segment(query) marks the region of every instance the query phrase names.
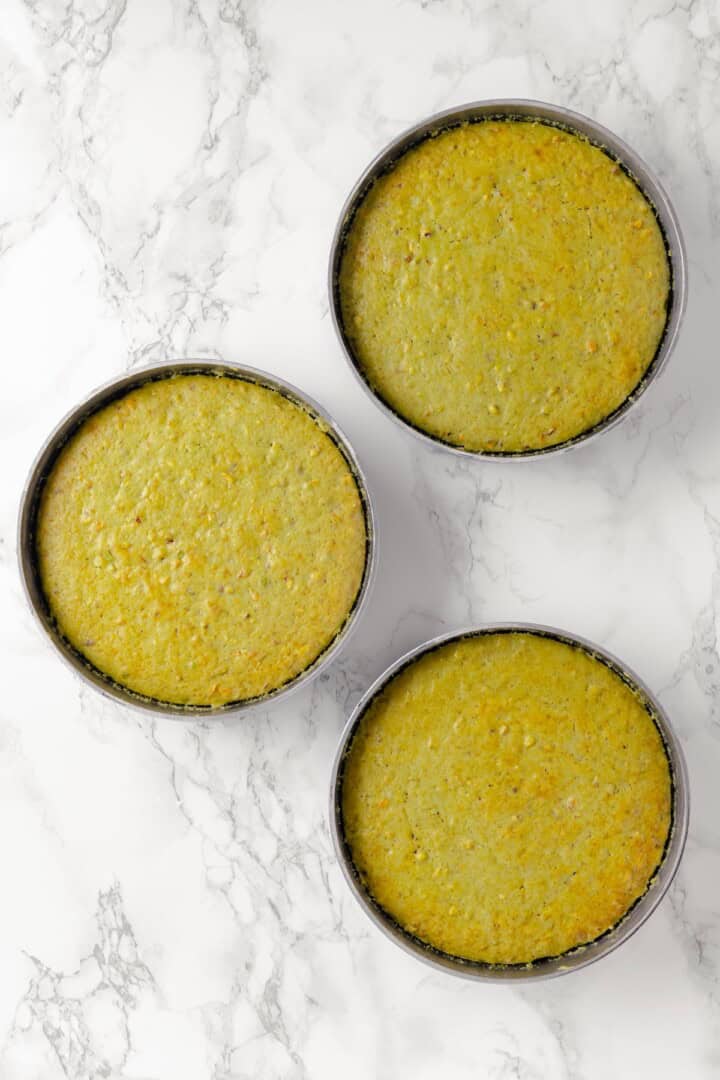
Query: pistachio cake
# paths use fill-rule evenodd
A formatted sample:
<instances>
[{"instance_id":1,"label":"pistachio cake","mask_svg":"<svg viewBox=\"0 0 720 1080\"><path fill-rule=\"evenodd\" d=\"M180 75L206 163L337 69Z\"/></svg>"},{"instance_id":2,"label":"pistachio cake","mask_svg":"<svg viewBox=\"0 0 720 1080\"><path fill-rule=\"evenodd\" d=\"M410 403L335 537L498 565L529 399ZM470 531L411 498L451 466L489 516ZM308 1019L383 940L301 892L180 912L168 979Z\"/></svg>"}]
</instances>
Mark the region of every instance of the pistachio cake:
<instances>
[{"instance_id":1,"label":"pistachio cake","mask_svg":"<svg viewBox=\"0 0 720 1080\"><path fill-rule=\"evenodd\" d=\"M44 486L38 511L36 541L39 571L47 602L62 634L98 670L137 694L177 705L214 706L255 698L282 686L309 667L333 641L353 609L363 578L367 540L363 504L353 472L335 440L318 419L277 390L241 378L206 373L171 375L142 385L88 417L62 450Z\"/></svg>"},{"instance_id":2,"label":"pistachio cake","mask_svg":"<svg viewBox=\"0 0 720 1080\"><path fill-rule=\"evenodd\" d=\"M573 439L611 415L638 385L656 355L666 325L671 273L664 239L652 205L623 166L582 135L535 120L503 119L466 123L428 137L407 152L371 186L353 217L344 245L338 280L341 320L348 346L365 381L392 410L422 432L472 452L515 452L539 450Z\"/></svg>"},{"instance_id":3,"label":"pistachio cake","mask_svg":"<svg viewBox=\"0 0 720 1080\"><path fill-rule=\"evenodd\" d=\"M340 795L343 829L351 857L365 888L385 912L408 933L448 955L493 964L524 964L563 953L592 941L619 922L648 886L661 862L671 826L672 779L663 740L647 706L613 669L583 649L543 635L526 632L493 632L454 640L421 655L392 678L366 708L346 755Z\"/></svg>"}]
</instances>

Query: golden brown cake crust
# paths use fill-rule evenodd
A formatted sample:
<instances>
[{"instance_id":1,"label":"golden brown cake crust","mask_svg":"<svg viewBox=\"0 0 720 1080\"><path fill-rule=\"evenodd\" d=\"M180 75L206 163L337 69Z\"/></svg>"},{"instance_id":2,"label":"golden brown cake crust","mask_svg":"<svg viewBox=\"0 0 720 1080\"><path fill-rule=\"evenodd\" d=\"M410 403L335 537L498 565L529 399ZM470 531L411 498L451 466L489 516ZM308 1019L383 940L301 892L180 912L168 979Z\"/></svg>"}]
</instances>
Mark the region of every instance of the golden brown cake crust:
<instances>
[{"instance_id":1,"label":"golden brown cake crust","mask_svg":"<svg viewBox=\"0 0 720 1080\"><path fill-rule=\"evenodd\" d=\"M582 649L536 634L514 632L482 634L439 646L405 667L370 704L362 718L345 760L341 794L344 832L352 858L371 896L402 927L426 943L453 956L495 964L524 964L587 944L616 924L647 888L661 860L670 830L672 787L668 759L658 728L641 699L611 668Z\"/></svg>"},{"instance_id":2,"label":"golden brown cake crust","mask_svg":"<svg viewBox=\"0 0 720 1080\"><path fill-rule=\"evenodd\" d=\"M210 374L177 375L147 383L89 417L63 449L45 485L38 514L37 547L41 579L50 608L64 636L99 670L136 693L175 704L216 705L255 698L283 685L313 664L340 631L355 603L365 570L367 537L362 500L351 468L332 437L318 420L278 391L240 378Z\"/></svg>"},{"instance_id":3,"label":"golden brown cake crust","mask_svg":"<svg viewBox=\"0 0 720 1080\"><path fill-rule=\"evenodd\" d=\"M386 404L420 431L473 451L514 452L543 449L572 439L611 415L635 389L654 358L666 324L671 275L664 240L651 204L620 165L582 136L537 121L487 120L446 130L409 150L369 190L352 221L341 260L339 291L343 327L360 371Z\"/></svg>"}]
</instances>

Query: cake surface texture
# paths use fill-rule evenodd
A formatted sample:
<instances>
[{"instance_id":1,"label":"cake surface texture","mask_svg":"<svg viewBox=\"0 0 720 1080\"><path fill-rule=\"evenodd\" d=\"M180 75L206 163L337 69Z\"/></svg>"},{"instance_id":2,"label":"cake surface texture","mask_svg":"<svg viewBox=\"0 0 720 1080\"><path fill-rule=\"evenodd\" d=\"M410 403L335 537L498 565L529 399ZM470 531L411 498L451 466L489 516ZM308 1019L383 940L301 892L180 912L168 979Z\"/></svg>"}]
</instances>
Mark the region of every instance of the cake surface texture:
<instances>
[{"instance_id":1,"label":"cake surface texture","mask_svg":"<svg viewBox=\"0 0 720 1080\"><path fill-rule=\"evenodd\" d=\"M321 421L277 390L241 378L206 373L177 374L144 384L96 412L84 422L61 451L44 486L38 510L36 546L41 581L49 607L63 635L96 668L122 686L153 699L180 705L213 706L259 697L289 682L313 663L333 641L350 614L361 586L366 558L367 533L361 496L349 463Z\"/></svg>"},{"instance_id":2,"label":"cake surface texture","mask_svg":"<svg viewBox=\"0 0 720 1080\"><path fill-rule=\"evenodd\" d=\"M424 433L473 452L507 453L540 450L574 439L611 415L637 387L655 357L665 329L670 291L670 267L662 233L651 203L620 164L582 135L537 121L506 119L465 123L427 138L403 154L367 191L350 224L340 263L338 288L342 327L358 369L377 395L399 416Z\"/></svg>"},{"instance_id":3,"label":"cake surface texture","mask_svg":"<svg viewBox=\"0 0 720 1080\"><path fill-rule=\"evenodd\" d=\"M643 699L609 666L579 647L528 632L492 632L445 643L411 661L369 702L346 754L340 794L344 838L364 888L397 924L420 941L454 957L492 964L528 964L589 943L617 924L646 890L662 860L672 820L672 784L668 757L658 729Z\"/></svg>"}]
</instances>

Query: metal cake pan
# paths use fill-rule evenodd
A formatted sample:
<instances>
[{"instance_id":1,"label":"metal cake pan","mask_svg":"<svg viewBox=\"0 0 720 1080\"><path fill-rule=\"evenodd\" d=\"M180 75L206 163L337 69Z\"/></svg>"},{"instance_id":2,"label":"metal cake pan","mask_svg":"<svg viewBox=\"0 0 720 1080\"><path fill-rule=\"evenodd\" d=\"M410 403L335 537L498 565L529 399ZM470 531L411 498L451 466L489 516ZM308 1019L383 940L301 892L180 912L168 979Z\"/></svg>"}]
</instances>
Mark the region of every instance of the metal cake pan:
<instances>
[{"instance_id":1,"label":"metal cake pan","mask_svg":"<svg viewBox=\"0 0 720 1080\"><path fill-rule=\"evenodd\" d=\"M522 460L565 451L585 443L612 428L622 420L661 374L676 343L687 300L687 259L678 217L668 196L654 172L627 143L595 120L561 106L526 99L491 99L468 104L440 112L416 124L391 141L370 163L356 182L341 211L332 242L329 261L328 281L329 303L333 324L344 356L357 380L376 405L400 427L429 444L466 457L485 459ZM652 205L664 236L671 272L670 295L665 329L654 358L639 383L614 411L589 429L561 443L533 450L513 451L473 451L427 433L399 414L372 387L355 358L344 328L339 293L339 275L346 239L356 212L373 183L389 170L404 153L430 136L463 124L493 118L537 119L582 135L607 153L627 171Z\"/></svg>"},{"instance_id":2,"label":"metal cake pan","mask_svg":"<svg viewBox=\"0 0 720 1080\"><path fill-rule=\"evenodd\" d=\"M240 713L271 701L283 700L321 672L340 652L352 635L368 597L374 577L376 554L374 515L368 487L352 446L337 424L322 406L296 387L272 374L248 366L207 360L181 360L161 363L135 370L113 379L95 390L63 418L42 446L32 466L21 498L18 525L18 554L20 575L27 599L35 619L60 656L84 682L113 700L150 713L178 717L206 717ZM87 418L107 405L144 384L182 374L203 374L225 375L253 382L275 390L297 404L322 423L342 453L355 479L363 506L367 538L365 568L359 592L348 618L334 639L311 665L281 687L259 697L220 706L180 705L143 696L113 681L82 656L61 633L56 624L43 591L35 550L35 526L41 494L46 479L63 447Z\"/></svg>"},{"instance_id":3,"label":"metal cake pan","mask_svg":"<svg viewBox=\"0 0 720 1080\"><path fill-rule=\"evenodd\" d=\"M683 751L665 711L646 685L628 666L600 646L579 636L546 625L506 622L475 627L438 636L412 649L396 661L371 685L354 710L342 734L332 769L329 815L334 848L348 886L366 915L387 937L406 952L437 970L482 982L530 982L557 976L581 969L613 952L632 936L657 908L677 872L687 836L689 813L688 777ZM661 861L646 891L615 926L593 941L557 956L536 961L532 964L492 965L451 956L423 942L402 928L374 899L361 880L345 838L342 813L342 790L345 762L362 717L372 701L399 672L421 656L446 643L478 635L515 632L530 633L553 639L582 649L605 664L639 695L659 730L670 765L672 788L672 820L667 845Z\"/></svg>"}]
</instances>

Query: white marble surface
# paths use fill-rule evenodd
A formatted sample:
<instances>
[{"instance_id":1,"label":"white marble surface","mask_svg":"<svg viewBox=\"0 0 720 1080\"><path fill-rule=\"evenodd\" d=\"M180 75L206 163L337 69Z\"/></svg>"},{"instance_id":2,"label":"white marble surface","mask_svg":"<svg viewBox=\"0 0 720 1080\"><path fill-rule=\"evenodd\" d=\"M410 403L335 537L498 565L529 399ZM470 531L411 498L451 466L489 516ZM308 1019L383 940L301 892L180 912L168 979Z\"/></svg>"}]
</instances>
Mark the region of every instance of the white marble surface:
<instances>
[{"instance_id":1,"label":"white marble surface","mask_svg":"<svg viewBox=\"0 0 720 1080\"><path fill-rule=\"evenodd\" d=\"M0 22L0 298L2 337L0 567L3 692L0 704L0 1075L3 1080L290 1080L296 1078L621 1080L645 1077L702 1080L720 1075L720 652L720 378L717 354L720 210L720 21L714 0L505 1L447 0L4 0ZM26 612L13 557L17 501L31 456L58 417L96 384L147 360L188 355L222 357L267 367L306 388L332 411L354 441L376 496L382 554L375 599L348 651L321 679L288 702L238 722L151 722L84 689L55 657ZM356 908L334 863L326 822L326 791L332 753L345 716L364 686L404 649L445 628L498 617L552 622L595 638L625 658L659 692L685 744L694 796L690 840L676 885L648 924L619 952L581 973L519 990L474 985L432 973L387 943ZM332 334L325 290L326 253L341 201L362 167L391 136L425 114L469 100L502 95L539 97L586 111L624 136L654 165L675 200L688 245L691 291L681 341L662 380L621 428L569 455L531 463L468 464L414 441L380 415L347 372Z\"/></svg>"}]
</instances>

